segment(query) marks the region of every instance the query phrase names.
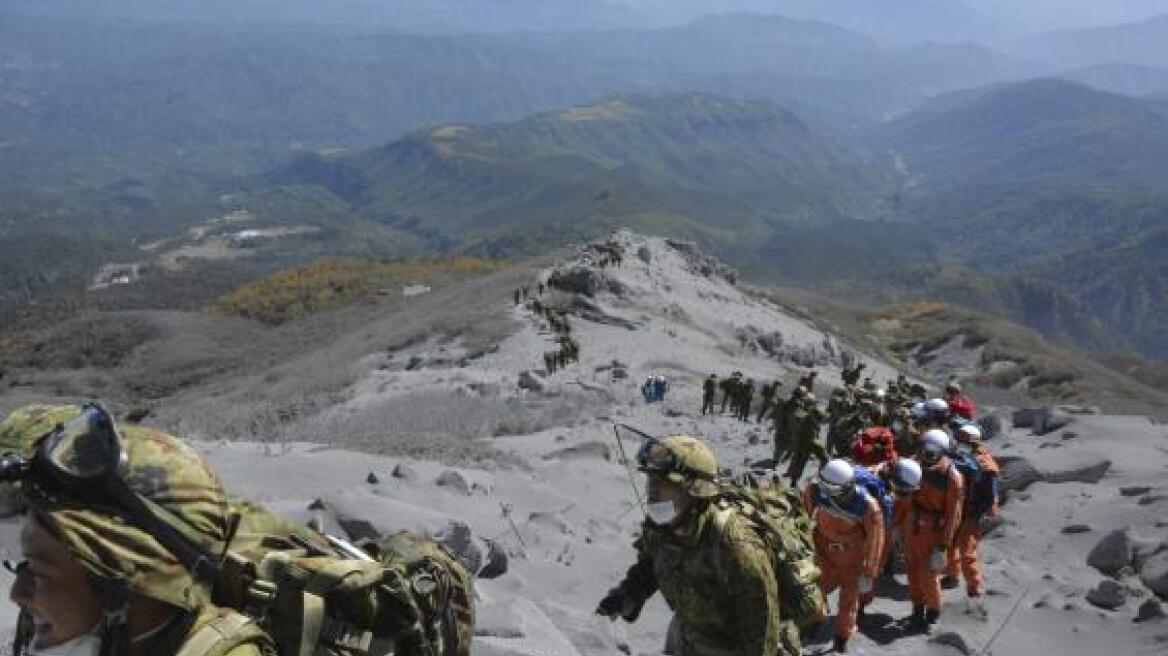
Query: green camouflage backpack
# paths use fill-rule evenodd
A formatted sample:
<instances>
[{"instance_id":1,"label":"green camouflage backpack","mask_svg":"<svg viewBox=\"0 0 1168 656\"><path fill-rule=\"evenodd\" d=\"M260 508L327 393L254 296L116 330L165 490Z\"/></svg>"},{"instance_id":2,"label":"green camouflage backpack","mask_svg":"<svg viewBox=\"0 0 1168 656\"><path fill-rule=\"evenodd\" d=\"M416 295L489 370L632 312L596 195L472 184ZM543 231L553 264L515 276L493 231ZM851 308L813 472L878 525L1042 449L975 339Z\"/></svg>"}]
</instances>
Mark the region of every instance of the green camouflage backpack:
<instances>
[{"instance_id":1,"label":"green camouflage backpack","mask_svg":"<svg viewBox=\"0 0 1168 656\"><path fill-rule=\"evenodd\" d=\"M811 521L794 489L774 477L760 479L749 475L743 482L722 483L717 503L720 508L738 513L747 518L774 555L773 565L779 589L781 619L797 626L800 632L805 632L826 618L826 601L819 587L820 571L815 561L815 548L812 540Z\"/></svg>"},{"instance_id":2,"label":"green camouflage backpack","mask_svg":"<svg viewBox=\"0 0 1168 656\"><path fill-rule=\"evenodd\" d=\"M406 532L356 546L336 538L316 533L249 504L239 504L241 520L216 589L215 603L239 609L257 620L276 642L280 656L469 656L474 623L473 578L449 550L432 540Z\"/></svg>"}]
</instances>

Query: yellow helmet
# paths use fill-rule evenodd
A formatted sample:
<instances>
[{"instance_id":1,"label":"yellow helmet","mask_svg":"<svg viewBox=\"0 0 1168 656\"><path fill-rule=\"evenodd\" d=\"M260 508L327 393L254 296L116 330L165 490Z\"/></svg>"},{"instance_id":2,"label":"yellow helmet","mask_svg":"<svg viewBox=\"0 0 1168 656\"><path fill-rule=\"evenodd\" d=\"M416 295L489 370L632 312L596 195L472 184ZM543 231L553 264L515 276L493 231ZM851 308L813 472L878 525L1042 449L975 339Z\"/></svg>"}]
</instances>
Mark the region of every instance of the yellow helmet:
<instances>
[{"instance_id":1,"label":"yellow helmet","mask_svg":"<svg viewBox=\"0 0 1168 656\"><path fill-rule=\"evenodd\" d=\"M647 440L637 454L638 470L653 475L659 475L683 487L687 493L696 498L707 498L715 496L718 492L717 478L718 474L717 460L713 452L705 442L689 436L681 435L672 435L659 439Z\"/></svg>"}]
</instances>

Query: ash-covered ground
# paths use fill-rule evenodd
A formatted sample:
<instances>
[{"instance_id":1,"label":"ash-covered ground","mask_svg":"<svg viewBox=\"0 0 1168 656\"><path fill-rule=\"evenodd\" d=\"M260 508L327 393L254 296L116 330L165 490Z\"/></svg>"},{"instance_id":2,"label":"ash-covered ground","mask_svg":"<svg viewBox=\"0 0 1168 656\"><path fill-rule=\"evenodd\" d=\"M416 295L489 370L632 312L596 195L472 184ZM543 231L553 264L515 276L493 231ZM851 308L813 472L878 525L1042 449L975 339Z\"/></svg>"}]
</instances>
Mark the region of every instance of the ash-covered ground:
<instances>
[{"instance_id":1,"label":"ash-covered ground","mask_svg":"<svg viewBox=\"0 0 1168 656\"><path fill-rule=\"evenodd\" d=\"M581 656L660 653L670 612L658 597L634 626L593 616L595 604L633 561L632 540L642 518L633 487L643 482L624 465L612 425L625 422L649 433L685 433L708 439L729 470L771 456L767 426L700 414L702 378L738 371L759 383L779 379L785 397L808 367L818 368L821 400L839 380L840 367L862 361L878 383L896 376L897 368L739 288L731 271L687 245L621 232L557 261L508 273L427 299L245 374L222 376L158 403L147 420L194 439L222 473L229 491L300 519L320 516L331 531L355 538L413 528L443 538L483 567L475 655ZM962 590L946 591L946 610L933 636L906 635L896 622L910 611L904 574L883 582L850 652L864 654L1168 654L1168 620L1155 616L1168 592L1168 428L1139 416L1110 416L1082 406L1027 412L1019 405L982 409L1001 418L1002 431L989 442L1013 488L1000 522L981 543L989 590L984 613L965 604ZM529 303L514 304L511 292L524 284L541 304L565 309L580 359L555 373L545 372L543 355L558 348L546 317ZM639 388L649 374L665 375L672 385L663 403L645 403ZM8 520L0 535L7 557L15 557L15 521ZM322 394L305 392L302 380L313 375L331 381ZM829 631L805 653L829 651ZM538 282L559 281L559 288L538 296ZM5 603L2 620L9 625L16 609ZM241 435L237 428L250 420L255 432Z\"/></svg>"}]
</instances>

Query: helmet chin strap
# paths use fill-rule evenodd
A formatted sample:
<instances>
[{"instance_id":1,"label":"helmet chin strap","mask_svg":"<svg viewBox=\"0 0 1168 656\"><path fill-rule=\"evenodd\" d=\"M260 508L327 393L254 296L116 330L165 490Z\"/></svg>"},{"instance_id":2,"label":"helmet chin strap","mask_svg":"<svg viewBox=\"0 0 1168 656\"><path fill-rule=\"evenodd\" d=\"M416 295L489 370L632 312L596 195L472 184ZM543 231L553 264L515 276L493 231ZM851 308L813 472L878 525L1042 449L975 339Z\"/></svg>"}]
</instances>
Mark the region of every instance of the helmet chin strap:
<instances>
[{"instance_id":1,"label":"helmet chin strap","mask_svg":"<svg viewBox=\"0 0 1168 656\"><path fill-rule=\"evenodd\" d=\"M129 656L131 642L128 621L128 610L129 604L128 595L124 587L117 582L101 586L101 594L104 618L102 631L100 656Z\"/></svg>"}]
</instances>

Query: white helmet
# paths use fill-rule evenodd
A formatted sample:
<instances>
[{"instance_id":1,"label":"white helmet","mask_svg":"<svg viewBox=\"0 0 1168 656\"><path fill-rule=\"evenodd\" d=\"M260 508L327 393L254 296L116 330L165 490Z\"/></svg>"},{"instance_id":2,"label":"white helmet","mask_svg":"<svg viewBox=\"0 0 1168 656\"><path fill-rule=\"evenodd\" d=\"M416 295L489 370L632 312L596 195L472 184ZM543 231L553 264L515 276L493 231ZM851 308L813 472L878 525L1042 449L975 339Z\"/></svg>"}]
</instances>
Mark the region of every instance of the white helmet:
<instances>
[{"instance_id":1,"label":"white helmet","mask_svg":"<svg viewBox=\"0 0 1168 656\"><path fill-rule=\"evenodd\" d=\"M874 393L874 397L878 400L883 401L886 397L886 390L882 389L877 389Z\"/></svg>"},{"instance_id":2,"label":"white helmet","mask_svg":"<svg viewBox=\"0 0 1168 656\"><path fill-rule=\"evenodd\" d=\"M959 441L973 443L980 442L982 439L982 432L979 426L973 423L968 423L962 425L958 430L957 437Z\"/></svg>"},{"instance_id":3,"label":"white helmet","mask_svg":"<svg viewBox=\"0 0 1168 656\"><path fill-rule=\"evenodd\" d=\"M948 434L944 430L938 429L932 429L925 432L920 441L920 448L925 457L926 462L934 461L942 455L946 453L950 450L950 439Z\"/></svg>"},{"instance_id":4,"label":"white helmet","mask_svg":"<svg viewBox=\"0 0 1168 656\"><path fill-rule=\"evenodd\" d=\"M922 471L920 466L916 461L909 458L898 458L893 465L892 470L893 485L898 491L907 492L911 492L919 489L922 476Z\"/></svg>"},{"instance_id":5,"label":"white helmet","mask_svg":"<svg viewBox=\"0 0 1168 656\"><path fill-rule=\"evenodd\" d=\"M933 398L925 402L924 407L928 413L941 414L947 414L949 411L949 406L947 402L940 398Z\"/></svg>"},{"instance_id":6,"label":"white helmet","mask_svg":"<svg viewBox=\"0 0 1168 656\"><path fill-rule=\"evenodd\" d=\"M853 466L844 459L835 459L828 462L819 473L819 481L831 495L838 495L854 483L855 474Z\"/></svg>"}]
</instances>

